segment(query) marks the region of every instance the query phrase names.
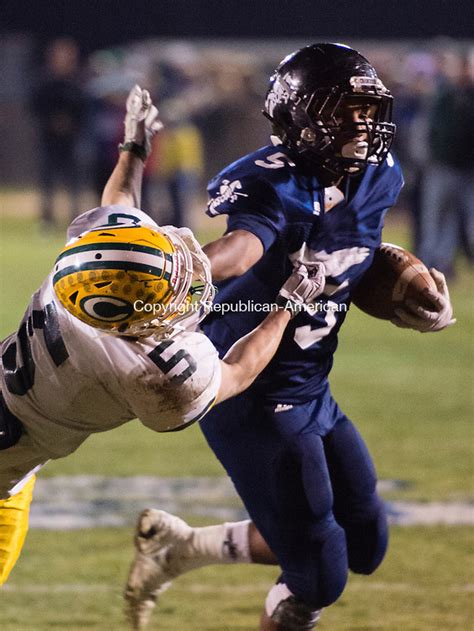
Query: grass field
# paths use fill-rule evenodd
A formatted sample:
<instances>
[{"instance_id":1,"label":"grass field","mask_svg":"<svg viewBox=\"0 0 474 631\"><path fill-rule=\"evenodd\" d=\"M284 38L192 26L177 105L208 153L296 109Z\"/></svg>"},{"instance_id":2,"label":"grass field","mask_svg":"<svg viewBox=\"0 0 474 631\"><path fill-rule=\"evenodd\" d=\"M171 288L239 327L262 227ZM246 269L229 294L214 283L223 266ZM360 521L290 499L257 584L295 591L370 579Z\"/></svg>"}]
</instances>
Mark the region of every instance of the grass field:
<instances>
[{"instance_id":1,"label":"grass field","mask_svg":"<svg viewBox=\"0 0 474 631\"><path fill-rule=\"evenodd\" d=\"M437 336L404 331L371 318L353 309L343 330L331 381L333 391L342 408L354 419L368 442L381 478L400 479L407 484L390 494L392 498L443 501L472 499L472 402L473 325L472 276L463 268L452 290L457 325ZM390 555L375 577L353 577L342 599L326 612L320 629L343 631L456 629L462 631L472 628L472 566L467 557L473 534L465 527L394 528ZM131 554L129 529L66 532L31 531L23 555L0 599L4 631L40 631L54 629L125 630L121 617L120 590ZM42 476L78 474L187 476L200 475L222 476L222 470L195 427L175 435L157 436L135 422L107 434L94 436L70 458L49 464ZM208 568L181 578L165 597L152 629L207 631L255 630L263 598L276 571L258 567ZM1 220L0 335L14 331L32 293L43 280L64 240L63 235L41 236L33 222L7 216ZM407 234L403 226L391 225L384 239L406 245Z\"/></svg>"},{"instance_id":2,"label":"grass field","mask_svg":"<svg viewBox=\"0 0 474 631\"><path fill-rule=\"evenodd\" d=\"M320 627L322 631L421 631L442 630L470 631L472 620L472 581L468 556L472 534L465 528L434 528L393 528L391 550L382 567L374 577L352 576L348 588L338 603L325 611ZM101 631L125 631L126 627L121 614L121 587L131 556L130 533L124 529L116 530L103 529L53 534L42 531L31 531L20 563L2 596L2 631L50 631L54 629ZM249 631L257 628L256 621L269 586L276 577L275 569L252 566L210 567L182 576L164 596L150 627L150 631L175 631L187 629L194 631Z\"/></svg>"}]
</instances>

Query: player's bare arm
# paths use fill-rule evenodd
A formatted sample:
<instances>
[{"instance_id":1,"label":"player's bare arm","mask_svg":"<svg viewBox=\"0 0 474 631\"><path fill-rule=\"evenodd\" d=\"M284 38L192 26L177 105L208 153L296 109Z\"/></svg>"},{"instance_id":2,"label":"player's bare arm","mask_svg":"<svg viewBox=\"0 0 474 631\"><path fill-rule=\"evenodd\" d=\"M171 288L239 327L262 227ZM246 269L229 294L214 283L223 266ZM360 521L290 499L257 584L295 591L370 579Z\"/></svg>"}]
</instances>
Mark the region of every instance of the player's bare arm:
<instances>
[{"instance_id":1,"label":"player's bare arm","mask_svg":"<svg viewBox=\"0 0 474 631\"><path fill-rule=\"evenodd\" d=\"M250 232L245 230L235 230L204 246L203 249L210 261L213 281L221 281L236 276L241 276L257 262L264 255L264 249L262 243L259 238Z\"/></svg>"},{"instance_id":2,"label":"player's bare arm","mask_svg":"<svg viewBox=\"0 0 474 631\"><path fill-rule=\"evenodd\" d=\"M102 206L117 204L129 207L139 207L141 196L141 191L144 163L140 158L129 152L122 152L119 157L118 161L104 189L101 201Z\"/></svg>"},{"instance_id":3,"label":"player's bare arm","mask_svg":"<svg viewBox=\"0 0 474 631\"><path fill-rule=\"evenodd\" d=\"M306 304L312 303L324 290L325 282L325 270L323 264L317 264L312 269L308 269L303 265L296 267L293 273L282 287L277 298L276 306L280 307L278 311L272 311L259 326L235 343L229 350L221 362L222 379L216 402L219 403L238 394L248 388L273 357L278 348L287 325L293 315L297 313Z\"/></svg>"},{"instance_id":4,"label":"player's bare arm","mask_svg":"<svg viewBox=\"0 0 474 631\"><path fill-rule=\"evenodd\" d=\"M119 146L121 154L115 168L104 189L101 202L103 206L118 204L131 207L139 207L141 198L141 190L144 164L151 151L151 145L153 137L163 126L160 120L157 108L152 104L149 92L136 85L131 91L127 99L126 107L127 111L124 122L125 129L124 142Z\"/></svg>"},{"instance_id":5,"label":"player's bare arm","mask_svg":"<svg viewBox=\"0 0 474 631\"><path fill-rule=\"evenodd\" d=\"M241 339L230 349L221 363L221 369L222 379L216 403L219 403L238 394L250 386L255 379L268 363L276 352L287 324L291 318L291 313L283 308L277 311L270 313L260 325L250 333Z\"/></svg>"}]
</instances>

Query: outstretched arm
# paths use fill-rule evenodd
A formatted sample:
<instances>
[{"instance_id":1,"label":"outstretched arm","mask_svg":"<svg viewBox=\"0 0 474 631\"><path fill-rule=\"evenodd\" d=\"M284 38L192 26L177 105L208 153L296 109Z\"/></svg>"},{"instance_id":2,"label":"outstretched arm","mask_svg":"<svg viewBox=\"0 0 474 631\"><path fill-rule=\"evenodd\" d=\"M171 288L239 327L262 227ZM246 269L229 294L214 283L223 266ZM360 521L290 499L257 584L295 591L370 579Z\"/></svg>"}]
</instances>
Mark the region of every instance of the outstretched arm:
<instances>
[{"instance_id":1,"label":"outstretched arm","mask_svg":"<svg viewBox=\"0 0 474 631\"><path fill-rule=\"evenodd\" d=\"M302 265L295 269L293 273L282 287L276 301L275 306L279 310L272 311L259 326L235 343L227 353L221 362L222 379L216 402L219 403L238 394L248 388L271 360L278 348L287 325L291 318L307 305L313 302L324 291L325 279L325 270L323 264L316 264L309 270Z\"/></svg>"},{"instance_id":2,"label":"outstretched arm","mask_svg":"<svg viewBox=\"0 0 474 631\"><path fill-rule=\"evenodd\" d=\"M291 312L285 309L281 309L271 312L260 325L233 345L221 362L222 379L216 402L219 403L238 394L248 388L273 357L279 345L287 325L291 318Z\"/></svg>"},{"instance_id":3,"label":"outstretched arm","mask_svg":"<svg viewBox=\"0 0 474 631\"><path fill-rule=\"evenodd\" d=\"M144 165L147 158L151 151L152 138L163 126L158 117L158 110L152 103L149 92L135 85L129 93L126 104L127 111L124 122L125 129L124 142L120 146L120 155L117 163L104 189L101 202L103 206L115 204L119 204L131 207L139 208L141 199L141 190Z\"/></svg>"},{"instance_id":4,"label":"outstretched arm","mask_svg":"<svg viewBox=\"0 0 474 631\"><path fill-rule=\"evenodd\" d=\"M144 163L141 159L131 152L121 152L117 163L104 189L101 201L102 206L118 204L139 209L141 201L141 192Z\"/></svg>"}]
</instances>

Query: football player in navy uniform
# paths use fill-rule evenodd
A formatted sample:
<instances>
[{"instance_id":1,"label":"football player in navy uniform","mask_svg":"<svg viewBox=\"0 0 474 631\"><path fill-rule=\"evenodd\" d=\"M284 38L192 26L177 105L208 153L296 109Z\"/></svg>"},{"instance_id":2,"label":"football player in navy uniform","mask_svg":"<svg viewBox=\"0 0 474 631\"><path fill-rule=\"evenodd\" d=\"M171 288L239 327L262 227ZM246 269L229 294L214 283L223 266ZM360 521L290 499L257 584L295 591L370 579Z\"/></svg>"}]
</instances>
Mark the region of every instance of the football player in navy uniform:
<instances>
[{"instance_id":1,"label":"football player in navy uniform","mask_svg":"<svg viewBox=\"0 0 474 631\"><path fill-rule=\"evenodd\" d=\"M199 319L211 306L213 294L209 263L190 230L158 225L138 208L143 165L150 150L151 138L162 126L147 91L135 86L128 97L125 124L125 137L118 163L103 193L102 206L78 216L68 228L68 241L40 289L34 294L18 330L0 343L0 585L5 582L21 551L28 525L28 514L36 473L48 460L64 457L76 450L91 433L110 430L136 418L156 432L177 431L199 420L211 407L244 390L270 360L292 315L315 299L324 288L324 266L320 263L306 267L299 263L285 281L264 321L220 359L211 341L201 332L195 331Z\"/></svg>"},{"instance_id":2,"label":"football player in navy uniform","mask_svg":"<svg viewBox=\"0 0 474 631\"><path fill-rule=\"evenodd\" d=\"M279 563L282 574L267 596L259 628L264 631L310 630L316 626L321 610L337 600L346 585L348 570L369 575L380 565L386 551L388 535L385 506L377 494L375 468L360 433L332 398L328 380L340 328L345 320L352 291L371 264L375 249L380 245L385 213L395 203L404 182L400 168L390 149L395 130L392 120L392 97L371 64L355 50L339 44L313 44L285 57L272 77L263 112L273 126L272 144L231 164L209 183L208 215L228 215L227 230L223 237L205 247L219 291L218 302L236 304L243 300L270 301L295 262L325 263L326 285L317 311L299 314L288 327L275 357L249 390L212 411L200 424L205 437L231 478L252 520L203 528L192 528L178 518L150 508L140 515L135 541L136 551L125 595L134 628L144 627L157 597L173 577L193 568L212 563L250 562ZM443 275L431 272L439 291L430 293L432 311L417 305L399 311L395 324L421 331L438 331L452 323L452 309ZM257 312L210 314L203 328L222 355L238 337L261 321L262 315Z\"/></svg>"}]
</instances>

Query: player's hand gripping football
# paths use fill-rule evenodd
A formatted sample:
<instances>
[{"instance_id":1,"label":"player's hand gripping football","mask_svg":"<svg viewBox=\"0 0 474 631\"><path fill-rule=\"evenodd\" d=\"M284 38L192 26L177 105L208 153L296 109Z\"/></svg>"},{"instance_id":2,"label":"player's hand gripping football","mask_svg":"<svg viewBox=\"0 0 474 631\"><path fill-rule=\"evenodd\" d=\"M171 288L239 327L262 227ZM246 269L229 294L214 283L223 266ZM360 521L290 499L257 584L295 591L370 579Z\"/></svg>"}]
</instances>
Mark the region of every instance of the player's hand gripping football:
<instances>
[{"instance_id":1,"label":"player's hand gripping football","mask_svg":"<svg viewBox=\"0 0 474 631\"><path fill-rule=\"evenodd\" d=\"M307 305L313 303L318 296L323 292L325 285L325 268L323 263L312 263L306 265L298 262L290 276L280 290L276 301L278 305L291 311L293 316L297 314Z\"/></svg>"},{"instance_id":2,"label":"player's hand gripping football","mask_svg":"<svg viewBox=\"0 0 474 631\"><path fill-rule=\"evenodd\" d=\"M131 89L126 102L126 108L127 112L124 121L125 131L123 143L120 150L133 151L144 160L147 158L151 151L151 143L154 135L164 127L159 118L159 113L157 108L153 104L149 92L136 85Z\"/></svg>"},{"instance_id":3,"label":"player's hand gripping football","mask_svg":"<svg viewBox=\"0 0 474 631\"><path fill-rule=\"evenodd\" d=\"M395 310L396 316L391 322L400 328L410 328L420 332L436 332L454 324L456 321L453 317L453 312L448 289L444 274L433 268L429 270L439 292L437 292L427 289L424 296L432 303L433 309L427 309L412 300L406 300L407 309L399 308Z\"/></svg>"}]
</instances>

